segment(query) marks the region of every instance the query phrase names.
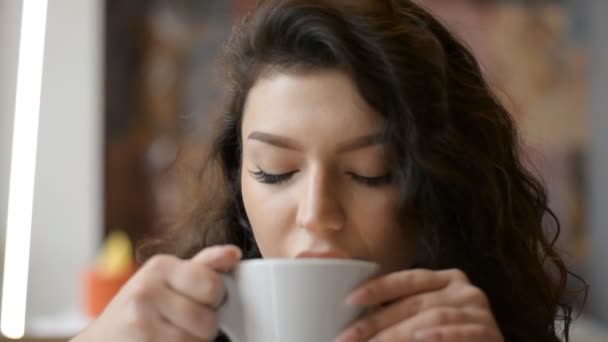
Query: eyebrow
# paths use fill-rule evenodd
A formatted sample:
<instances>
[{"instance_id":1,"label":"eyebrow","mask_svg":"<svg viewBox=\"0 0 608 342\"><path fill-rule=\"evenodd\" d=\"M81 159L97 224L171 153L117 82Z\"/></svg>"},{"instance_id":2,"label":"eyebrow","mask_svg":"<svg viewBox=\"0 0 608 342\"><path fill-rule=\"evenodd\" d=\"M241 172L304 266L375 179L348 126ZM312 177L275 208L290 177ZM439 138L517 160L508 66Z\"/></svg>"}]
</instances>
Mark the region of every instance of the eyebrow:
<instances>
[{"instance_id":1,"label":"eyebrow","mask_svg":"<svg viewBox=\"0 0 608 342\"><path fill-rule=\"evenodd\" d=\"M290 138L278 135L258 131L254 131L248 135L248 140L256 140L276 147L298 151L302 150L302 146L297 142ZM380 145L385 143L385 140L382 134L378 133L364 135L353 139L347 142L339 144L337 148L338 152L348 152L376 145Z\"/></svg>"}]
</instances>

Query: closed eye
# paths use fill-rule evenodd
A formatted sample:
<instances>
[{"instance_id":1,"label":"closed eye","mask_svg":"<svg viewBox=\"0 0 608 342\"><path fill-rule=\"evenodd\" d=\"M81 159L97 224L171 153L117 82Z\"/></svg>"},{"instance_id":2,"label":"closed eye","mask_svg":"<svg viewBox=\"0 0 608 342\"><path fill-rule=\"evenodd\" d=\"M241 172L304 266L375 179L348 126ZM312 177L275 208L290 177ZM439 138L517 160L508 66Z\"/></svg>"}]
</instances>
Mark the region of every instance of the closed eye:
<instances>
[{"instance_id":1,"label":"closed eye","mask_svg":"<svg viewBox=\"0 0 608 342\"><path fill-rule=\"evenodd\" d=\"M363 176L353 173L349 173L353 180L364 185L372 187L385 185L388 184L392 182L392 178L391 174L387 174L382 176L374 177L369 177Z\"/></svg>"},{"instance_id":2,"label":"closed eye","mask_svg":"<svg viewBox=\"0 0 608 342\"><path fill-rule=\"evenodd\" d=\"M296 171L280 174L274 174L268 173L263 170L260 167L257 171L253 171L249 170L249 173L255 177L259 182L266 184L279 184L284 182L290 179L290 178Z\"/></svg>"}]
</instances>

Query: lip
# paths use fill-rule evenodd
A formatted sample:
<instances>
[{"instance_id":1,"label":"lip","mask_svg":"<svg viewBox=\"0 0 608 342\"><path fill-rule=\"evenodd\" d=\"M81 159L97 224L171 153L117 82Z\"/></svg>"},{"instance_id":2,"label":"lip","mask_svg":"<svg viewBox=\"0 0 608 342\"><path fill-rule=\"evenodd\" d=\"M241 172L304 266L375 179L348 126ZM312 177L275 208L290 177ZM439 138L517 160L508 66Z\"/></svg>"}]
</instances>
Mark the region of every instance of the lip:
<instances>
[{"instance_id":1,"label":"lip","mask_svg":"<svg viewBox=\"0 0 608 342\"><path fill-rule=\"evenodd\" d=\"M337 250L319 251L315 251L307 250L296 254L295 258L323 258L346 259L351 259L350 256L343 252Z\"/></svg>"}]
</instances>

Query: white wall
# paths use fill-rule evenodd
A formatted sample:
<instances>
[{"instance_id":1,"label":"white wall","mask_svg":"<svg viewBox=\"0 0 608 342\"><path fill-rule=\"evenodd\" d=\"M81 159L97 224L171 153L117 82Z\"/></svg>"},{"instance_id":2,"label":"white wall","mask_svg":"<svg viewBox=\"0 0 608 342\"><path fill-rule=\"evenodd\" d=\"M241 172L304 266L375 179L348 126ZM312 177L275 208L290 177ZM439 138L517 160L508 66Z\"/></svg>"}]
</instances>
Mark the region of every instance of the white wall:
<instances>
[{"instance_id":1,"label":"white wall","mask_svg":"<svg viewBox=\"0 0 608 342\"><path fill-rule=\"evenodd\" d=\"M589 196L590 210L589 214L590 254L590 261L587 276L591 287L590 298L588 304L593 313L599 317L604 323L608 324L608 250L607 246L608 242L608 22L606 18L608 11L608 1L602 0L591 0L589 4L589 14L591 21L591 95L590 99L591 109L590 131L591 129L589 164Z\"/></svg>"},{"instance_id":2,"label":"white wall","mask_svg":"<svg viewBox=\"0 0 608 342\"><path fill-rule=\"evenodd\" d=\"M41 106L32 234L32 244L28 290L27 319L48 315L57 315L77 308L79 304L79 276L85 265L91 261L101 231L102 121L102 34L103 2L96 0L49 0L41 99ZM17 53L21 0L0 1L0 223L0 230L4 236L6 217L7 188L17 64Z\"/></svg>"},{"instance_id":3,"label":"white wall","mask_svg":"<svg viewBox=\"0 0 608 342\"><path fill-rule=\"evenodd\" d=\"M34 207L27 317L56 313L77 306L79 302L79 275L86 263L90 262L101 231L102 121L102 64L103 59L102 38L102 1L92 0L49 0L42 92Z\"/></svg>"},{"instance_id":4,"label":"white wall","mask_svg":"<svg viewBox=\"0 0 608 342\"><path fill-rule=\"evenodd\" d=\"M4 261L4 243L8 195L8 187L10 168L11 143L16 86L17 64L18 54L20 18L21 14L21 0L16 1L0 1L0 282L2 278Z\"/></svg>"}]
</instances>

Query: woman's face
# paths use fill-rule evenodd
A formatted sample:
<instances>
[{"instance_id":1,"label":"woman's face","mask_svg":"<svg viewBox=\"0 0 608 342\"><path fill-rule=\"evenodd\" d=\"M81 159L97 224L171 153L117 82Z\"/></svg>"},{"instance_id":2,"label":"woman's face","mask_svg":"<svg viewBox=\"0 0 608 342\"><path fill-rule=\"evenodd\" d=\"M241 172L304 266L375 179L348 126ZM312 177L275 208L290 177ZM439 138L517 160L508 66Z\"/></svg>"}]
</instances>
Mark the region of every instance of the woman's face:
<instances>
[{"instance_id":1,"label":"woman's face","mask_svg":"<svg viewBox=\"0 0 608 342\"><path fill-rule=\"evenodd\" d=\"M331 257L371 260L380 263L384 272L391 272L411 265L415 249L413 230L400 224L398 218L398 190L392 181L384 145L381 136L385 120L364 101L349 77L340 71L319 71L307 73L274 73L259 79L250 91L245 107L242 128L242 140L243 144L241 182L244 206L261 253L266 258Z\"/></svg>"}]
</instances>

